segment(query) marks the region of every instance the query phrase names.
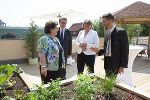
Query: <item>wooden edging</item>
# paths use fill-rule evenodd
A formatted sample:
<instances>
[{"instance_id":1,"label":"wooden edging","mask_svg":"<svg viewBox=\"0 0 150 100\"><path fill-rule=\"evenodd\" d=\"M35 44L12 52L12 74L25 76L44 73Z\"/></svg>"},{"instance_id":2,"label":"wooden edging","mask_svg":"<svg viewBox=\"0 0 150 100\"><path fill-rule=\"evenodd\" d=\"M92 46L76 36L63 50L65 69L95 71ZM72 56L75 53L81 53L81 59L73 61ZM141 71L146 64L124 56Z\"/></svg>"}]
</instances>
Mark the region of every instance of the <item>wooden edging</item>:
<instances>
[{"instance_id":1,"label":"wooden edging","mask_svg":"<svg viewBox=\"0 0 150 100\"><path fill-rule=\"evenodd\" d=\"M23 79L19 73L18 75L19 77L27 87L30 92L31 90L24 80Z\"/></svg>"}]
</instances>

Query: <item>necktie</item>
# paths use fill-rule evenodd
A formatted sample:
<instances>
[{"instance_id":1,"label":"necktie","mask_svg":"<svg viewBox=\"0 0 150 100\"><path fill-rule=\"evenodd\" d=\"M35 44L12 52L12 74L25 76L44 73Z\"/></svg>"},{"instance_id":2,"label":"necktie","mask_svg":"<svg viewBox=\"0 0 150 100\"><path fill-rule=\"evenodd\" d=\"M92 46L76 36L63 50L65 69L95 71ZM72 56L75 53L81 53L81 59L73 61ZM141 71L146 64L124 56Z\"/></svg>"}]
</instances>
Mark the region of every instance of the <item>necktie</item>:
<instances>
[{"instance_id":1,"label":"necktie","mask_svg":"<svg viewBox=\"0 0 150 100\"><path fill-rule=\"evenodd\" d=\"M63 30L61 30L60 38L60 42L62 46L63 48L64 46L64 41L63 34Z\"/></svg>"},{"instance_id":2,"label":"necktie","mask_svg":"<svg viewBox=\"0 0 150 100\"><path fill-rule=\"evenodd\" d=\"M106 52L105 56L111 56L111 34L109 30L107 33L106 31L105 41L106 39Z\"/></svg>"}]
</instances>

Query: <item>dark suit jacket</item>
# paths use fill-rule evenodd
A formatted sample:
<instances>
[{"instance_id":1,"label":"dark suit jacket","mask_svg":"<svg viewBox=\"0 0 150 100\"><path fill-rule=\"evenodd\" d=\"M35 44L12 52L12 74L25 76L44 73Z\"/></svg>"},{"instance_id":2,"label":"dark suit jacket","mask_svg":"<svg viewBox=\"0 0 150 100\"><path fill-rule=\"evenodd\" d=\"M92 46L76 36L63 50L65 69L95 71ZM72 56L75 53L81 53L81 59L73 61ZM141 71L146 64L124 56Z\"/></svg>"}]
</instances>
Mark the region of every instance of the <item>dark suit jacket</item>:
<instances>
[{"instance_id":1,"label":"dark suit jacket","mask_svg":"<svg viewBox=\"0 0 150 100\"><path fill-rule=\"evenodd\" d=\"M69 55L73 54L72 53L72 35L70 30L69 29L65 29L64 36L64 49L63 47L64 51L64 54L65 58ZM60 40L60 27L57 33L56 37Z\"/></svg>"},{"instance_id":2,"label":"dark suit jacket","mask_svg":"<svg viewBox=\"0 0 150 100\"><path fill-rule=\"evenodd\" d=\"M120 66L121 67L127 68L128 64L128 63L129 47L127 34L126 31L120 28L118 28L116 27L111 34L111 59L112 65L110 66L114 66L111 68L116 68L117 70ZM101 49L98 53L98 55L100 55L104 54L106 49L105 50L106 46L106 42L104 42L104 49ZM105 55L104 56L105 58Z\"/></svg>"}]
</instances>

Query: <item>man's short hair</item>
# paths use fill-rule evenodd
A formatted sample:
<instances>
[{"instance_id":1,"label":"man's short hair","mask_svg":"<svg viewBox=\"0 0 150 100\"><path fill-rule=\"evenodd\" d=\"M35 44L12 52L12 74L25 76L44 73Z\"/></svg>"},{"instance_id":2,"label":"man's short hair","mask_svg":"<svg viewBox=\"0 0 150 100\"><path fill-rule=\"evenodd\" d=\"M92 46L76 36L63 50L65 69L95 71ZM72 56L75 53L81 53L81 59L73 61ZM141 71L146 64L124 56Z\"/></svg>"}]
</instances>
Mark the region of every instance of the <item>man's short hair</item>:
<instances>
[{"instance_id":1,"label":"man's short hair","mask_svg":"<svg viewBox=\"0 0 150 100\"><path fill-rule=\"evenodd\" d=\"M111 13L106 13L108 14L105 14L101 17L103 18L107 18L105 19L110 20L114 21L114 17Z\"/></svg>"},{"instance_id":2,"label":"man's short hair","mask_svg":"<svg viewBox=\"0 0 150 100\"><path fill-rule=\"evenodd\" d=\"M59 24L61 20L66 20L67 22L67 18L65 17L63 17L59 19Z\"/></svg>"}]
</instances>

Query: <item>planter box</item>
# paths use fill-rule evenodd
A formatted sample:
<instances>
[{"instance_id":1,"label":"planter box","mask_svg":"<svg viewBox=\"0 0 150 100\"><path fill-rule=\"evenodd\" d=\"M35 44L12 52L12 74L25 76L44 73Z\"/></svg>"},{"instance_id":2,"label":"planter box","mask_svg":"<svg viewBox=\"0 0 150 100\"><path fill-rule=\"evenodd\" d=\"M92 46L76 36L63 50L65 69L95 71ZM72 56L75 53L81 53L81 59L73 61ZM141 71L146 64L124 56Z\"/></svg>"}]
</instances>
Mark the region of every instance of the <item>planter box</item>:
<instances>
[{"instance_id":1,"label":"planter box","mask_svg":"<svg viewBox=\"0 0 150 100\"><path fill-rule=\"evenodd\" d=\"M121 84L116 84L114 88L116 90L112 92L116 92L117 89L117 93L115 93L111 96L111 98L114 94L116 98L115 99L113 98L109 99L109 100L150 100L150 96L146 94L143 94L145 93L139 91L134 88L128 86L124 84L119 83ZM73 84L76 79L67 79L69 80L65 80L61 81L62 85L62 87L68 88L67 89L71 92L66 95L67 99L68 100L70 100L73 95L75 85ZM108 100L108 99L105 98L106 99L102 98L102 94L97 95L100 97L95 97L94 100ZM104 79L99 78L102 80Z\"/></svg>"},{"instance_id":2,"label":"planter box","mask_svg":"<svg viewBox=\"0 0 150 100\"><path fill-rule=\"evenodd\" d=\"M6 90L6 93L1 95L0 100L5 96L8 96L12 98L16 98L14 94L15 94L15 91L13 90L22 90L23 91L22 94L24 95L29 92L29 90L26 84L19 74L15 73L14 73L12 77L11 76L10 80L15 81L15 82L12 87L8 88L6 88L5 92Z\"/></svg>"},{"instance_id":3,"label":"planter box","mask_svg":"<svg viewBox=\"0 0 150 100\"><path fill-rule=\"evenodd\" d=\"M150 97L147 95L133 88L123 84L116 84L110 95L111 95L111 98L109 99L103 98L107 96L105 96L101 93L96 94L96 96L94 93L94 99L91 100L150 100ZM65 98L66 99L61 99L64 100L72 100L72 98L74 94L74 87L75 87L74 83L77 78L73 78L69 79L61 81L61 85L62 89L64 88L70 91L64 94ZM18 88L16 84L13 89L11 91L14 89L23 89L20 87L25 86L24 91L26 91L25 94L29 92L29 90L27 86L24 82L21 77L17 75L17 79L19 79L20 80L22 85L18 85ZM9 96L15 97L13 96L15 95L10 95L14 93L8 92ZM97 77L98 80L104 80L101 78ZM46 84L45 87L48 87L49 85L50 84Z\"/></svg>"}]
</instances>

